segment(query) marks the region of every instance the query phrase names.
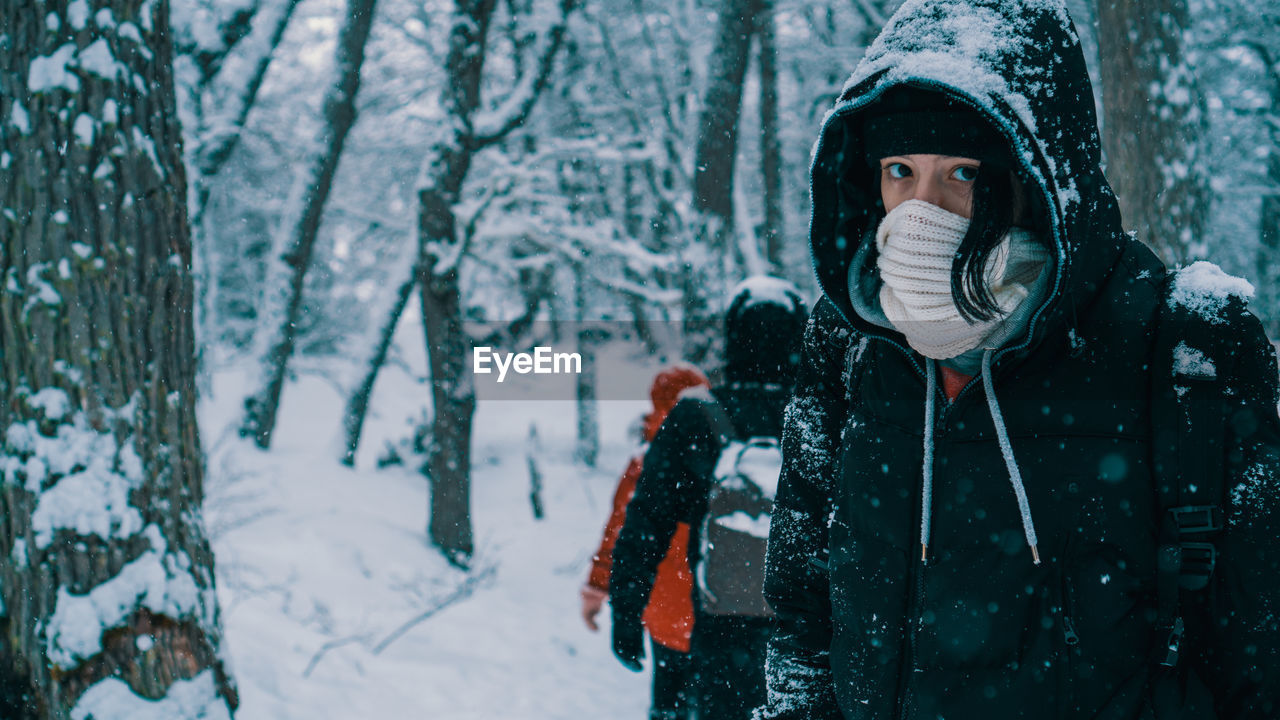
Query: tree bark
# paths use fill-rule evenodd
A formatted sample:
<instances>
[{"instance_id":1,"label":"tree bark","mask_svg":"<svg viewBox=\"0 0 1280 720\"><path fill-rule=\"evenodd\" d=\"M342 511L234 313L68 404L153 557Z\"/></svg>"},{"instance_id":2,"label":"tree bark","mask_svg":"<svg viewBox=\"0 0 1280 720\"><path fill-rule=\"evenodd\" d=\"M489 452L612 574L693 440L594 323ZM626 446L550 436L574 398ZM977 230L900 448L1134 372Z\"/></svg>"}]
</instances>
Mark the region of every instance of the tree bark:
<instances>
[{"instance_id":1,"label":"tree bark","mask_svg":"<svg viewBox=\"0 0 1280 720\"><path fill-rule=\"evenodd\" d=\"M1266 70L1266 77L1270 88L1271 108L1263 121L1269 125L1268 135L1271 141L1266 158L1267 191L1262 196L1259 219L1259 250L1257 260L1257 277L1260 281L1259 293L1269 337L1274 338L1280 337L1280 67L1269 48L1255 43L1245 44L1256 53Z\"/></svg>"},{"instance_id":2,"label":"tree bark","mask_svg":"<svg viewBox=\"0 0 1280 720\"><path fill-rule=\"evenodd\" d=\"M1276 149L1275 143L1280 142L1280 132L1276 132L1272 148L1267 159L1267 176L1269 183L1269 192L1264 195L1261 203L1259 232L1260 242L1260 264L1258 277L1264 280L1264 297L1269 301L1264 306L1271 316L1268 326L1268 336L1272 338L1280 337L1280 319L1277 315L1280 305L1276 298L1280 296L1280 150ZM1280 123L1280 114L1276 114L1276 122Z\"/></svg>"},{"instance_id":3,"label":"tree bark","mask_svg":"<svg viewBox=\"0 0 1280 720\"><path fill-rule=\"evenodd\" d=\"M583 268L575 266L574 309L577 349L582 361L581 371L575 378L576 440L575 457L588 467L596 467L599 453L599 432L597 410L598 406L596 387L596 345L598 332L589 327L590 322L587 318L588 297Z\"/></svg>"},{"instance_id":4,"label":"tree bark","mask_svg":"<svg viewBox=\"0 0 1280 720\"><path fill-rule=\"evenodd\" d=\"M428 153L426 180L419 192L418 244L423 263L419 285L432 386L433 410L426 471L431 483L428 536L450 562L465 568L474 550L470 513L470 448L476 400L471 364L472 342L463 325L463 307L459 271L469 233L459 233L455 209L476 152L499 141L524 121L549 81L551 64L559 49L575 0L559 0L559 19L549 28L538 59L499 110L478 122L488 32L496 0L457 0L445 62L446 85L440 98L447 117L443 136Z\"/></svg>"},{"instance_id":5,"label":"tree bark","mask_svg":"<svg viewBox=\"0 0 1280 720\"><path fill-rule=\"evenodd\" d=\"M764 216L762 232L758 233L764 243L763 253L766 260L776 271L783 267L782 249L784 218L782 201L782 160L779 133L777 63L772 0L756 0L759 8L755 18L755 28L759 41L761 150Z\"/></svg>"},{"instance_id":6,"label":"tree bark","mask_svg":"<svg viewBox=\"0 0 1280 720\"><path fill-rule=\"evenodd\" d=\"M258 389L245 400L245 415L240 431L243 437L252 437L259 448L268 448L276 424L280 400L289 362L294 351L307 274L328 195L331 189L346 138L356 119L356 103L365 48L375 12L376 0L349 0L346 21L338 41L337 80L325 100L325 122L319 151L312 157L306 170L306 193L280 256L276 277L269 273L266 323L276 323L265 346Z\"/></svg>"},{"instance_id":7,"label":"tree bark","mask_svg":"<svg viewBox=\"0 0 1280 720\"><path fill-rule=\"evenodd\" d=\"M686 249L684 274L681 283L685 295L683 328L685 357L699 366L705 364L718 340L719 325L716 319L719 300L727 291L730 251L738 247L729 241L734 231L733 191L738 129L743 85L754 31L753 15L758 0L721 0L716 38L709 62L695 154L693 185L693 206L698 215L691 248Z\"/></svg>"},{"instance_id":8,"label":"tree bark","mask_svg":"<svg viewBox=\"0 0 1280 720\"><path fill-rule=\"evenodd\" d=\"M1103 139L1107 162L1107 175L1117 194L1126 224L1138 232L1138 237L1156 250L1167 262L1180 263L1186 261L1204 240L1210 197L1204 165L1205 108L1185 52L1183 38L1189 23L1185 0L1101 0L1098 10L1100 64L1104 115Z\"/></svg>"},{"instance_id":9,"label":"tree bark","mask_svg":"<svg viewBox=\"0 0 1280 720\"><path fill-rule=\"evenodd\" d=\"M94 5L116 21L105 29L61 0L4 4L0 19L7 40L0 48L0 208L0 408L0 593L5 631L0 637L1 714L20 720L65 720L119 702L117 713L139 713L179 687L200 701L174 718L229 718L237 693L219 658L220 622L214 589L213 557L200 519L204 469L196 418L192 272L181 136L176 112L167 1L112 0ZM128 22L137 33L116 32Z\"/></svg>"},{"instance_id":10,"label":"tree bark","mask_svg":"<svg viewBox=\"0 0 1280 720\"><path fill-rule=\"evenodd\" d=\"M473 152L466 129L479 105L488 30L496 0L458 1L444 69L449 80L442 94L444 109L455 121L445 137L432 150L436 172L419 193L419 249L425 259L419 284L432 388L433 409L426 471L431 483L428 536L451 563L466 567L474 550L469 505L471 432L475 406L474 381L471 372L469 339L463 326L458 266L462 250L454 208L470 167Z\"/></svg>"},{"instance_id":11,"label":"tree bark","mask_svg":"<svg viewBox=\"0 0 1280 720\"><path fill-rule=\"evenodd\" d=\"M715 225L710 238L715 249L722 251L727 248L726 239L733 226L732 192L742 91L754 29L752 18L756 0L722 0L715 44L711 55L696 150L694 181L694 207L708 216L708 220Z\"/></svg>"}]
</instances>

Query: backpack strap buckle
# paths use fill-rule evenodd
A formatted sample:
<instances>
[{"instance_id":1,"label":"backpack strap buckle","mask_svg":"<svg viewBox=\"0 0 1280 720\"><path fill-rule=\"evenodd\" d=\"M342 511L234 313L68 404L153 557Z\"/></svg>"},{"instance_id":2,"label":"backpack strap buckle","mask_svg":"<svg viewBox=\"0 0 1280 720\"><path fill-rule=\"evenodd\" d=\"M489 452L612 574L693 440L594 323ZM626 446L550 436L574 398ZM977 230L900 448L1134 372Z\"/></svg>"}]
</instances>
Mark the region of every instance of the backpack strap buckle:
<instances>
[{"instance_id":1,"label":"backpack strap buckle","mask_svg":"<svg viewBox=\"0 0 1280 720\"><path fill-rule=\"evenodd\" d=\"M1198 506L1183 506L1170 508L1169 512L1172 516L1178 535L1196 534L1220 531L1224 527L1222 507L1215 505L1202 505Z\"/></svg>"},{"instance_id":2,"label":"backpack strap buckle","mask_svg":"<svg viewBox=\"0 0 1280 720\"><path fill-rule=\"evenodd\" d=\"M1201 590L1207 586L1215 568L1217 552L1215 547L1212 543L1192 542L1183 542L1181 546L1181 558L1179 578L1179 586L1185 590Z\"/></svg>"},{"instance_id":3,"label":"backpack strap buckle","mask_svg":"<svg viewBox=\"0 0 1280 720\"><path fill-rule=\"evenodd\" d=\"M1184 540L1189 536L1198 536L1222 530L1225 525L1221 506L1209 506L1183 506L1171 508L1169 514L1179 539L1180 556L1178 566L1178 586L1185 590L1201 590L1207 586L1216 566L1217 550L1211 542Z\"/></svg>"}]
</instances>

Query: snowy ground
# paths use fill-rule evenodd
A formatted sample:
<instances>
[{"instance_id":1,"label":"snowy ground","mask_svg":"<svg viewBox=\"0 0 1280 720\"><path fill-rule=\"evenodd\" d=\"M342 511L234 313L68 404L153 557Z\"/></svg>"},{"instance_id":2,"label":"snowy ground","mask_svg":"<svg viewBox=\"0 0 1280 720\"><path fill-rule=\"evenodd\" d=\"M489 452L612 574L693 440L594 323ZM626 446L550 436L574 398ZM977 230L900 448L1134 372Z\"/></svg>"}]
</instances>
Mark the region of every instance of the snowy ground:
<instances>
[{"instance_id":1,"label":"snowy ground","mask_svg":"<svg viewBox=\"0 0 1280 720\"><path fill-rule=\"evenodd\" d=\"M203 440L208 457L206 517L214 544L226 650L242 696L238 720L342 720L431 718L445 720L540 720L645 717L649 677L624 670L610 654L606 611L601 633L588 632L578 614L578 592L607 514L613 488L632 448L625 429L645 407L639 402L601 402L602 449L598 472L571 464L574 409L568 402L481 402L476 420L473 515L477 552L471 575L450 568L425 542L427 487L423 477L406 468L375 469L374 462L387 439L406 435L407 421L425 403L429 388L394 366L382 375L356 470L345 468L334 459L344 395L318 375L306 375L285 389L281 420L270 452L260 452L233 433L245 384L243 372L219 371L201 409ZM525 451L530 423L538 425L546 518L533 520ZM468 582L474 591L391 640L397 629L457 593Z\"/></svg>"}]
</instances>

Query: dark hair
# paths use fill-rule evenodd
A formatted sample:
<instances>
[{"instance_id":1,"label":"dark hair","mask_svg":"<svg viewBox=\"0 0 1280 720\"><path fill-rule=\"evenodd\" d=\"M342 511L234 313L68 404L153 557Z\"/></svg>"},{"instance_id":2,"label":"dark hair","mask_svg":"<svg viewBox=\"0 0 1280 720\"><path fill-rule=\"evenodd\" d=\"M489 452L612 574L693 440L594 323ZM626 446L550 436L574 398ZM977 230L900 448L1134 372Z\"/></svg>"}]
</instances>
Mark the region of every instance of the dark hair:
<instances>
[{"instance_id":1,"label":"dark hair","mask_svg":"<svg viewBox=\"0 0 1280 720\"><path fill-rule=\"evenodd\" d=\"M971 322L992 320L1000 314L1000 310L991 291L985 272L992 253L1015 223L1015 200L1012 174L1008 169L995 165L983 164L973 185L970 225L957 250L951 273L951 285L953 299L961 316Z\"/></svg>"}]
</instances>

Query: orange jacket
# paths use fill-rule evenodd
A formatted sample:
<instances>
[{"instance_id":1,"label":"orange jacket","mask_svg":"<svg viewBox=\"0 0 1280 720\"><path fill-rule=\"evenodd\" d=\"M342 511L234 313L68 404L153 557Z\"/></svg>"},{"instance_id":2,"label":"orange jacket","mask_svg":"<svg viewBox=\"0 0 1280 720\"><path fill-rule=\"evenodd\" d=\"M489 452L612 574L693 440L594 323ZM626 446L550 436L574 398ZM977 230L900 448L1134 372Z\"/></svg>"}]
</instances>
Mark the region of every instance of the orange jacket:
<instances>
[{"instance_id":1,"label":"orange jacket","mask_svg":"<svg viewBox=\"0 0 1280 720\"><path fill-rule=\"evenodd\" d=\"M693 617L692 595L693 579L688 563L689 525L679 523L664 558L658 566L654 585L642 621L655 641L668 648L684 652L689 652ZM602 591L608 592L613 548L625 520L626 507L632 496L643 466L643 453L632 457L615 491L611 515L606 525L601 543L594 557L587 584ZM651 440L683 390L693 387L709 385L705 375L689 365L678 365L658 373L650 390L654 409L646 416L644 431L646 441Z\"/></svg>"},{"instance_id":2,"label":"orange jacket","mask_svg":"<svg viewBox=\"0 0 1280 720\"><path fill-rule=\"evenodd\" d=\"M692 591L693 583L688 563L689 525L681 523L677 527L666 555L659 565L650 599L641 619L655 641L673 650L688 652L693 621ZM643 457L639 455L632 458L615 492L613 507L601 544L593 559L588 585L608 592L613 548L625 519L626 507L632 496L642 468Z\"/></svg>"}]
</instances>

